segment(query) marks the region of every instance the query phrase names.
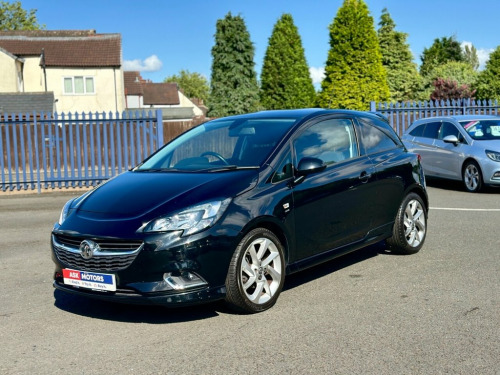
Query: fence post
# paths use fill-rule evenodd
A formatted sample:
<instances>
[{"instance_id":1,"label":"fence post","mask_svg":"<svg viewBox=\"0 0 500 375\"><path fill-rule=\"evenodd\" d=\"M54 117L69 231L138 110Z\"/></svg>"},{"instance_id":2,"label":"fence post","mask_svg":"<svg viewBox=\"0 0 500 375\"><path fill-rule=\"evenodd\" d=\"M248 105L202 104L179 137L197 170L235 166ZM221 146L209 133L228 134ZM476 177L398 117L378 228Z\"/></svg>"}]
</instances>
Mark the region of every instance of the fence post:
<instances>
[{"instance_id":1,"label":"fence post","mask_svg":"<svg viewBox=\"0 0 500 375\"><path fill-rule=\"evenodd\" d=\"M376 103L375 101L371 101L370 104L370 112L376 112Z\"/></svg>"},{"instance_id":2,"label":"fence post","mask_svg":"<svg viewBox=\"0 0 500 375\"><path fill-rule=\"evenodd\" d=\"M157 149L159 149L162 145L163 147L163 122L162 111L163 110L159 109L157 111L156 109L156 113L157 133ZM370 102L373 103L375 102Z\"/></svg>"}]
</instances>

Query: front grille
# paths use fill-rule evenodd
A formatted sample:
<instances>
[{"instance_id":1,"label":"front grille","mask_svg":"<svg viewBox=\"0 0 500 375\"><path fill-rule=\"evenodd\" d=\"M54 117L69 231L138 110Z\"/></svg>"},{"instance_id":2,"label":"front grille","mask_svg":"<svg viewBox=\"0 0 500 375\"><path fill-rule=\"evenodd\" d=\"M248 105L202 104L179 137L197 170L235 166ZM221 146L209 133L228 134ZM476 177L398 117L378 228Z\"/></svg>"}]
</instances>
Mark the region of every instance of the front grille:
<instances>
[{"instance_id":1,"label":"front grille","mask_svg":"<svg viewBox=\"0 0 500 375\"><path fill-rule=\"evenodd\" d=\"M84 259L80 254L79 247L81 242L87 238L79 237L65 236L57 234L53 234L53 246L55 254L59 261L67 267L87 271L105 271L109 272L123 270L130 266L142 248L142 241L130 241L111 239L99 239L91 238L95 242L100 246L100 252L89 259Z\"/></svg>"}]
</instances>

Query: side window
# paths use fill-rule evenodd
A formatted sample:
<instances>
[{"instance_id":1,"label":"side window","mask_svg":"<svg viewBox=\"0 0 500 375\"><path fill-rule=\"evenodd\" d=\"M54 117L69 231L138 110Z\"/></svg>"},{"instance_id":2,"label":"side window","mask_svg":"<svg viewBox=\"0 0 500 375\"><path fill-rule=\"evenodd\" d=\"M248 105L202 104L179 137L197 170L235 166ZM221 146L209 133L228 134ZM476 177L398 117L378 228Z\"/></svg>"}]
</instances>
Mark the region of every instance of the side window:
<instances>
[{"instance_id":1,"label":"side window","mask_svg":"<svg viewBox=\"0 0 500 375\"><path fill-rule=\"evenodd\" d=\"M439 132L441 124L440 122L430 122L432 123L427 123L423 135L423 137L428 138L437 139L438 137Z\"/></svg>"},{"instance_id":2,"label":"side window","mask_svg":"<svg viewBox=\"0 0 500 375\"><path fill-rule=\"evenodd\" d=\"M273 183L277 183L292 177L293 175L293 170L291 154L292 153L288 152L285 158L281 161L273 175L271 181Z\"/></svg>"},{"instance_id":3,"label":"side window","mask_svg":"<svg viewBox=\"0 0 500 375\"><path fill-rule=\"evenodd\" d=\"M445 122L443 122L439 132L439 139L442 139L446 137L446 136L453 135L459 138L459 132L455 125L451 123Z\"/></svg>"},{"instance_id":4,"label":"side window","mask_svg":"<svg viewBox=\"0 0 500 375\"><path fill-rule=\"evenodd\" d=\"M397 148L400 144L395 142L390 136L383 131L377 127L371 124L366 119L360 119L360 142L365 154L371 154L392 149Z\"/></svg>"},{"instance_id":5,"label":"side window","mask_svg":"<svg viewBox=\"0 0 500 375\"><path fill-rule=\"evenodd\" d=\"M418 137L422 137L425 128L425 124L421 124L423 125L418 126L410 132L410 135L413 136Z\"/></svg>"},{"instance_id":6,"label":"side window","mask_svg":"<svg viewBox=\"0 0 500 375\"><path fill-rule=\"evenodd\" d=\"M303 158L308 157L320 159L326 164L331 164L358 156L358 150L352 121L348 119L328 119L317 123L306 129L293 143L295 151L295 165Z\"/></svg>"}]
</instances>

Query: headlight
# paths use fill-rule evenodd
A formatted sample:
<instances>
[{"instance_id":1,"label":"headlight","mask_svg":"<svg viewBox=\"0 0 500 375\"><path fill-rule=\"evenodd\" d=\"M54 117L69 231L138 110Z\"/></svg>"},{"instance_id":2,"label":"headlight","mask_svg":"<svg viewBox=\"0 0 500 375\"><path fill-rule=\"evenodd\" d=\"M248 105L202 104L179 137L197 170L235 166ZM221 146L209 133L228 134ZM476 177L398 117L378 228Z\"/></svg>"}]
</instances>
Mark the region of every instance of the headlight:
<instances>
[{"instance_id":1,"label":"headlight","mask_svg":"<svg viewBox=\"0 0 500 375\"><path fill-rule=\"evenodd\" d=\"M156 232L177 231L182 230L184 235L190 235L201 231L213 225L222 215L231 201L230 199L213 201L190 207L175 214L158 218L145 225L144 232Z\"/></svg>"},{"instance_id":2,"label":"headlight","mask_svg":"<svg viewBox=\"0 0 500 375\"><path fill-rule=\"evenodd\" d=\"M486 154L491 160L495 161L500 162L500 153L498 152L493 151L489 150L485 150Z\"/></svg>"},{"instance_id":3,"label":"headlight","mask_svg":"<svg viewBox=\"0 0 500 375\"><path fill-rule=\"evenodd\" d=\"M69 213L70 207L73 201L73 199L72 199L65 203L65 204L60 214L59 221L58 220L59 225L63 225L62 224L66 219Z\"/></svg>"}]
</instances>

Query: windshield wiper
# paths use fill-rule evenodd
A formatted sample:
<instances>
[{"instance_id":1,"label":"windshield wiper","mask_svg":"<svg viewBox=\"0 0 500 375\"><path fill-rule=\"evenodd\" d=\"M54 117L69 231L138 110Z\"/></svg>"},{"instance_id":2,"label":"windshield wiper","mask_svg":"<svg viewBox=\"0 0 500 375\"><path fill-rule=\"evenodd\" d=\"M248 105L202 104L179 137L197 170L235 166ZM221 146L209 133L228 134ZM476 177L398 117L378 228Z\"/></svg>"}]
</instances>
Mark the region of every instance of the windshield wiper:
<instances>
[{"instance_id":1,"label":"windshield wiper","mask_svg":"<svg viewBox=\"0 0 500 375\"><path fill-rule=\"evenodd\" d=\"M246 166L228 165L223 165L225 166L221 166L205 169L199 171L208 172L218 172L225 171L242 170L246 170L259 169L259 167L257 166Z\"/></svg>"}]
</instances>

